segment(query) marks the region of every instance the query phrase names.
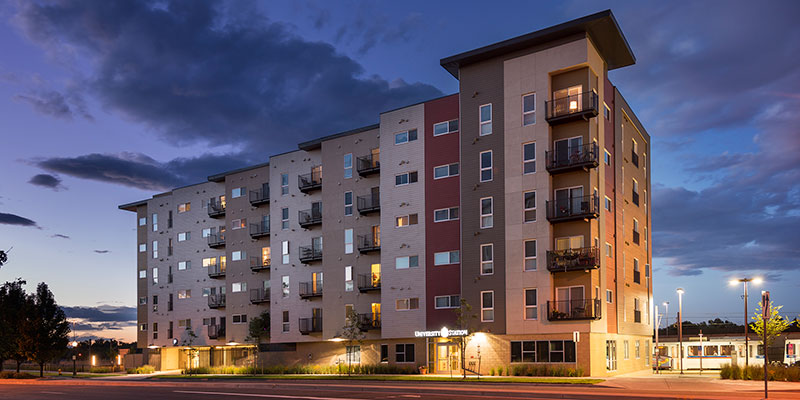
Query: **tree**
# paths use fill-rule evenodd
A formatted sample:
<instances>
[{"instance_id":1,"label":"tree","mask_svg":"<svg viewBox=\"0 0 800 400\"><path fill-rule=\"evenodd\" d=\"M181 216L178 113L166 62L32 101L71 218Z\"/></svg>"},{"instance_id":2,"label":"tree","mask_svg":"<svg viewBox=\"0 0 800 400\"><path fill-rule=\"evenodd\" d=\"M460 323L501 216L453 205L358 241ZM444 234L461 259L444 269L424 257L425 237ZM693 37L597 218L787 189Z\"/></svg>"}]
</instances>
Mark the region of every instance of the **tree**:
<instances>
[{"instance_id":1,"label":"tree","mask_svg":"<svg viewBox=\"0 0 800 400\"><path fill-rule=\"evenodd\" d=\"M195 341L198 337L194 332L191 327L187 327L186 334L187 338L182 341L182 346L188 347L187 352L187 370L189 375L191 375L194 367L193 364L195 360L199 357L199 349L195 348L193 345Z\"/></svg>"},{"instance_id":2,"label":"tree","mask_svg":"<svg viewBox=\"0 0 800 400\"><path fill-rule=\"evenodd\" d=\"M463 378L466 379L466 348L474 333L473 326L478 317L476 314L472 313L472 306L463 298L461 298L459 307L454 310L456 314L456 322L459 328L468 331L466 335L452 337L452 341L456 343L459 347L461 370L462 368Z\"/></svg>"},{"instance_id":3,"label":"tree","mask_svg":"<svg viewBox=\"0 0 800 400\"><path fill-rule=\"evenodd\" d=\"M25 308L26 319L21 326L20 345L21 352L30 360L40 364L40 377L43 377L44 364L52 359L60 357L65 353L69 340L68 336L70 329L64 312L56 303L53 295L46 283L40 283L37 287L36 293L28 296Z\"/></svg>"},{"instance_id":4,"label":"tree","mask_svg":"<svg viewBox=\"0 0 800 400\"><path fill-rule=\"evenodd\" d=\"M2 371L3 362L7 359L13 359L17 361L17 372L19 372L19 366L25 359L24 355L19 351L18 343L19 335L19 329L25 316L23 312L26 301L26 295L23 286L26 282L20 278L14 281L4 283L0 288L0 324L0 371Z\"/></svg>"},{"instance_id":5,"label":"tree","mask_svg":"<svg viewBox=\"0 0 800 400\"><path fill-rule=\"evenodd\" d=\"M766 329L766 338L765 349L769 346L780 333L789 328L791 324L787 318L779 315L779 311L784 306L774 306L771 301L768 306L769 319L766 320L766 328L765 327L765 322L763 318L763 306L760 301L751 320L755 321L750 325L752 329L761 339L763 345L764 330Z\"/></svg>"},{"instance_id":6,"label":"tree","mask_svg":"<svg viewBox=\"0 0 800 400\"><path fill-rule=\"evenodd\" d=\"M270 314L268 310L265 310L257 317L251 319L249 325L249 338L257 343L264 339L268 338L270 335Z\"/></svg>"},{"instance_id":7,"label":"tree","mask_svg":"<svg viewBox=\"0 0 800 400\"><path fill-rule=\"evenodd\" d=\"M342 328L342 332L340 336L344 341L347 361L347 368L348 376L352 375L351 374L352 354L351 349L356 343L360 346L365 337L364 330L363 332L359 319L359 315L352 309L347 312L344 326Z\"/></svg>"},{"instance_id":8,"label":"tree","mask_svg":"<svg viewBox=\"0 0 800 400\"><path fill-rule=\"evenodd\" d=\"M6 251L0 250L0 267L4 265L8 260L7 253Z\"/></svg>"}]
</instances>

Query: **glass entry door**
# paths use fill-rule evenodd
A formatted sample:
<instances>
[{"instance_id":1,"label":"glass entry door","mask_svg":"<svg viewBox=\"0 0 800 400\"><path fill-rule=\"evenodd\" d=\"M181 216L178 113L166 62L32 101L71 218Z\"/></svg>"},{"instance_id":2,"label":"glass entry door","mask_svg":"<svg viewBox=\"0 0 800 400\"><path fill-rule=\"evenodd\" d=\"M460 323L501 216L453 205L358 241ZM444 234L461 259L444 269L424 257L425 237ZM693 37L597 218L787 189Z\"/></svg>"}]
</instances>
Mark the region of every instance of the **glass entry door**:
<instances>
[{"instance_id":1,"label":"glass entry door","mask_svg":"<svg viewBox=\"0 0 800 400\"><path fill-rule=\"evenodd\" d=\"M437 346L437 373L445 373L456 372L460 370L458 366L460 353L457 345L452 343L439 343Z\"/></svg>"}]
</instances>

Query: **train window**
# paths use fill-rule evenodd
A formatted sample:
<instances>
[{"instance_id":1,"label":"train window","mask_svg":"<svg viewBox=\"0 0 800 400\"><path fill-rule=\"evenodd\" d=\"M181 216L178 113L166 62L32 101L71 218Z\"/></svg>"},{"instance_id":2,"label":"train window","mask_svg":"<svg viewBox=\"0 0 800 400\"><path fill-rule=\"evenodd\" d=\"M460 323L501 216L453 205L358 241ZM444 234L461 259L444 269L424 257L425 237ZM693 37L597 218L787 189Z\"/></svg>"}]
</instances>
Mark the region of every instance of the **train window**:
<instances>
[{"instance_id":1,"label":"train window","mask_svg":"<svg viewBox=\"0 0 800 400\"><path fill-rule=\"evenodd\" d=\"M719 354L719 347L715 345L711 346L705 346L703 350L704 350L704 356L718 356Z\"/></svg>"},{"instance_id":2,"label":"train window","mask_svg":"<svg viewBox=\"0 0 800 400\"><path fill-rule=\"evenodd\" d=\"M732 356L734 353L734 345L721 345L720 348L720 354L718 355L725 356Z\"/></svg>"},{"instance_id":3,"label":"train window","mask_svg":"<svg viewBox=\"0 0 800 400\"><path fill-rule=\"evenodd\" d=\"M786 355L791 357L797 355L796 349L796 345L792 343L787 343L786 346Z\"/></svg>"},{"instance_id":4,"label":"train window","mask_svg":"<svg viewBox=\"0 0 800 400\"><path fill-rule=\"evenodd\" d=\"M696 356L700 356L701 354L701 347L699 346L688 346L688 355L689 357Z\"/></svg>"}]
</instances>

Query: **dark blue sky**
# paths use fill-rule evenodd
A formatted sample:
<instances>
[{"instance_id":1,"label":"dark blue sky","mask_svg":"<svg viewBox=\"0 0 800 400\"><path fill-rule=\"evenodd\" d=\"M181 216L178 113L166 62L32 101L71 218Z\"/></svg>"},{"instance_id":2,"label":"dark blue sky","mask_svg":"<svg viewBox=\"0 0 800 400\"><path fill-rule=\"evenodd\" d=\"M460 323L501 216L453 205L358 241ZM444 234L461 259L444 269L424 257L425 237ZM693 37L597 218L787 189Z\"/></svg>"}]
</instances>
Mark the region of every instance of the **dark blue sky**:
<instances>
[{"instance_id":1,"label":"dark blue sky","mask_svg":"<svg viewBox=\"0 0 800 400\"><path fill-rule=\"evenodd\" d=\"M636 65L611 72L611 76L652 136L655 301L677 303L675 287L685 287L685 316L697 320L717 317L741 320L740 288L727 287L729 277L763 275L774 299L792 319L800 313L800 118L800 30L795 20L800 13L799 1L742 2L736 1L682 2L602 1L528 2L374 2L370 1L218 2L41 1L3 3L0 7L0 129L3 153L0 163L0 248L14 247L9 265L0 270L0 281L22 276L31 283L47 280L62 305L84 306L79 314L110 334L130 337L132 326L119 321L135 303L134 215L116 209L117 204L146 198L163 189L203 180L209 174L267 160L269 155L292 149L299 141L378 121L378 112L458 90L457 81L438 65L441 58L606 9L612 9L638 60Z\"/></svg>"}]
</instances>

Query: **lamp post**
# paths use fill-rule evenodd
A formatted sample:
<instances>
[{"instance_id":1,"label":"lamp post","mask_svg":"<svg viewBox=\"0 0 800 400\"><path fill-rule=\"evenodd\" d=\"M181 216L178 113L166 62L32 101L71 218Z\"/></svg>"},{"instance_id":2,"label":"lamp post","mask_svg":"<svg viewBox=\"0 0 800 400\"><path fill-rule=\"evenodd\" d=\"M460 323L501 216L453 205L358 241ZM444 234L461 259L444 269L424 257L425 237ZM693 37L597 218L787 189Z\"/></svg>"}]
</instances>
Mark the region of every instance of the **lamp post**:
<instances>
[{"instance_id":1,"label":"lamp post","mask_svg":"<svg viewBox=\"0 0 800 400\"><path fill-rule=\"evenodd\" d=\"M745 366L747 367L749 364L749 352L748 329L748 324L747 320L748 314L748 282L752 282L757 285L761 284L763 281L761 278L758 277L754 278L747 278L733 279L729 282L732 287L740 283L743 283L744 289L744 324L745 346Z\"/></svg>"},{"instance_id":2,"label":"lamp post","mask_svg":"<svg viewBox=\"0 0 800 400\"><path fill-rule=\"evenodd\" d=\"M684 293L684 289L678 287L676 291L679 297L679 301L678 324L679 342L680 364L680 374L683 374L683 359L682 336L682 296Z\"/></svg>"},{"instance_id":3,"label":"lamp post","mask_svg":"<svg viewBox=\"0 0 800 400\"><path fill-rule=\"evenodd\" d=\"M73 359L73 378L76 377L76 356L75 352L77 351L78 342L73 338L74 339L71 343L73 350L72 361Z\"/></svg>"},{"instance_id":4,"label":"lamp post","mask_svg":"<svg viewBox=\"0 0 800 400\"><path fill-rule=\"evenodd\" d=\"M666 319L665 324L666 325L665 330L665 336L668 336L668 328L669 326L668 321L668 317L669 313L668 312L669 302L667 301L668 302L663 302L663 306L665 307L665 314L664 314Z\"/></svg>"}]
</instances>

